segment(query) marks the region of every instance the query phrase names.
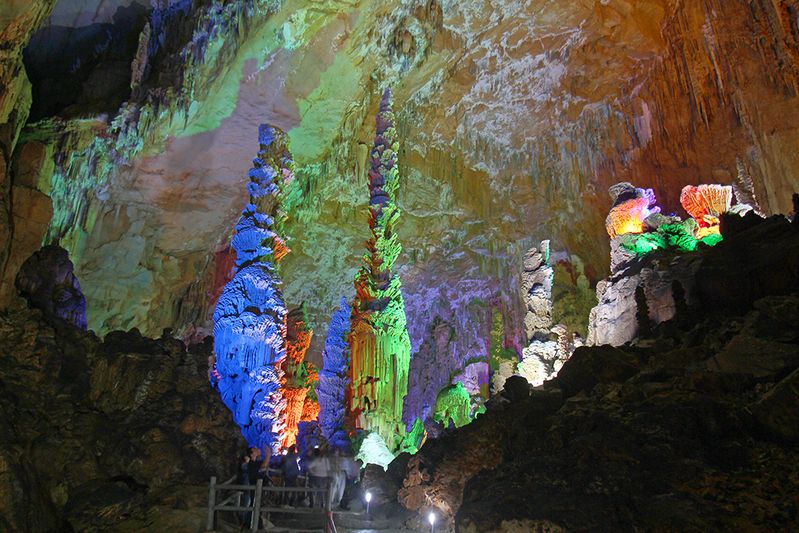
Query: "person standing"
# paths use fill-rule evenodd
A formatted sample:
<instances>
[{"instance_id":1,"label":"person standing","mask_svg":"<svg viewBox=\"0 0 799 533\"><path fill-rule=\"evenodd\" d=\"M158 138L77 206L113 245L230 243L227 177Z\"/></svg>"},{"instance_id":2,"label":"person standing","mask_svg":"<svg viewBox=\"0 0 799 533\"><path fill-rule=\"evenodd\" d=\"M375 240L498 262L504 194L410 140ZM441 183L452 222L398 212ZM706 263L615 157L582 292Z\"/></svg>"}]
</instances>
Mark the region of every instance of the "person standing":
<instances>
[{"instance_id":1,"label":"person standing","mask_svg":"<svg viewBox=\"0 0 799 533\"><path fill-rule=\"evenodd\" d=\"M346 474L343 455L337 448L329 459L329 476L331 484L330 497L331 497L330 508L334 509L340 506L346 485L347 474Z\"/></svg>"},{"instance_id":2,"label":"person standing","mask_svg":"<svg viewBox=\"0 0 799 533\"><path fill-rule=\"evenodd\" d=\"M283 461L281 468L285 487L297 487L300 470L299 463L300 459L297 453L296 446L292 445L288 449ZM294 505L296 493L284 493L283 504L286 505Z\"/></svg>"},{"instance_id":3,"label":"person standing","mask_svg":"<svg viewBox=\"0 0 799 533\"><path fill-rule=\"evenodd\" d=\"M326 488L328 485L328 477L329 467L328 458L322 454L318 448L315 448L307 467L309 482L311 488ZM317 496L319 493L313 492L311 499L311 507L322 507L326 498Z\"/></svg>"}]
</instances>

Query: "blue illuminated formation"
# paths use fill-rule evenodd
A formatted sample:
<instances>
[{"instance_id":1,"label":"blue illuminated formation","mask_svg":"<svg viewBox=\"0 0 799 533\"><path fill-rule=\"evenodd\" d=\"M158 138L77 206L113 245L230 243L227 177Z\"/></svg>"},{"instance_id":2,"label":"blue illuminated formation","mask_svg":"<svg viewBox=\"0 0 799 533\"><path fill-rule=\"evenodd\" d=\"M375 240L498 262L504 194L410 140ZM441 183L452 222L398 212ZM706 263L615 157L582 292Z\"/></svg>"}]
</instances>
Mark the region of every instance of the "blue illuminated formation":
<instances>
[{"instance_id":1,"label":"blue illuminated formation","mask_svg":"<svg viewBox=\"0 0 799 533\"><path fill-rule=\"evenodd\" d=\"M345 394L349 383L348 372L349 347L347 341L349 335L351 310L345 298L342 298L340 307L333 315L329 326L323 354L323 368L319 375L319 384L317 388L317 395L320 407L319 424L323 435L331 447L349 450L350 440L345 427L345 415L346 409Z\"/></svg>"},{"instance_id":2,"label":"blue illuminated formation","mask_svg":"<svg viewBox=\"0 0 799 533\"><path fill-rule=\"evenodd\" d=\"M284 423L285 402L280 392L281 364L286 355L283 332L286 310L275 265L275 250L282 242L273 229L279 212L279 194L284 180L291 175L291 160L286 145L286 135L278 130L262 125L259 129L260 151L249 174L250 203L244 208L231 244L236 253L236 274L223 290L214 312L214 347L216 355L215 369L211 374L211 382L217 389L249 444L277 452Z\"/></svg>"}]
</instances>

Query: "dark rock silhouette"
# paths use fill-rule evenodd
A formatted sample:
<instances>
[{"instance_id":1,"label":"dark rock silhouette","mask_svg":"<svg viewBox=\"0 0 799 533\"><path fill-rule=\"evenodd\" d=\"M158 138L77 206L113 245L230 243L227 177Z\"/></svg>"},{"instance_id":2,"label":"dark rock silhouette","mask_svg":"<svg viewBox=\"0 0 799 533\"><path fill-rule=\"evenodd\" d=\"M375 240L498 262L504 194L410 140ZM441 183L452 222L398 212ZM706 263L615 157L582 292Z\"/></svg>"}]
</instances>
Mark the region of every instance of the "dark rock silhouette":
<instances>
[{"instance_id":1,"label":"dark rock silhouette","mask_svg":"<svg viewBox=\"0 0 799 533\"><path fill-rule=\"evenodd\" d=\"M16 279L16 287L32 306L42 310L47 317L61 319L81 329L87 329L86 302L79 283L73 272L73 265L68 256L67 251L57 245L49 245L40 249L24 262Z\"/></svg>"},{"instance_id":2,"label":"dark rock silhouette","mask_svg":"<svg viewBox=\"0 0 799 533\"><path fill-rule=\"evenodd\" d=\"M426 513L432 506L457 531L476 531L795 530L799 524L799 489L794 481L799 474L797 387L799 367L799 267L799 230L783 218L744 218L750 224L714 247L691 252L700 259L691 306L679 305L674 319L653 325L651 333L636 345L579 347L554 380L513 402L495 403L471 424L430 440L409 460L399 499L407 508Z\"/></svg>"},{"instance_id":3,"label":"dark rock silhouette","mask_svg":"<svg viewBox=\"0 0 799 533\"><path fill-rule=\"evenodd\" d=\"M136 330L110 333L104 341L60 321L46 321L39 310L12 308L0 314L0 343L4 351L0 361L0 473L0 531L39 531L202 530L205 523L208 481L213 474L226 480L235 470L236 452L244 445L226 407L207 383L210 342L188 349L178 340L166 337L157 340L145 338Z\"/></svg>"}]
</instances>

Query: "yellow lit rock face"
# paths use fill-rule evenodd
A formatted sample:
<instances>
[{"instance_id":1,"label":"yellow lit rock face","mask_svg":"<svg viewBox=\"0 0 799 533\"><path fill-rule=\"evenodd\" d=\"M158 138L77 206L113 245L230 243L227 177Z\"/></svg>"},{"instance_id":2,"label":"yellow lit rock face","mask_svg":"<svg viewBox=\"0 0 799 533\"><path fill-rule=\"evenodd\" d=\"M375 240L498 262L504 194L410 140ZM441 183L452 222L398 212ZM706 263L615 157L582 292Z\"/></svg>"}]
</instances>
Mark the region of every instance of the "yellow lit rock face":
<instances>
[{"instance_id":1,"label":"yellow lit rock face","mask_svg":"<svg viewBox=\"0 0 799 533\"><path fill-rule=\"evenodd\" d=\"M282 266L287 302L308 302L311 323L322 340L327 319L343 293L351 297L351 283L366 237L366 166L380 91L385 83L393 86L403 181L397 201L404 214L397 231L405 249L396 264L403 284L414 352L435 316L455 326L455 347L463 359L484 353L492 307L503 311L509 346L522 339L521 306L514 295L523 252L541 239L551 239L553 250L581 257L591 281L605 276L608 255L604 219L610 207L607 187L622 180L653 188L665 213L678 211L681 187L703 181L728 184L747 177L764 212L790 211L790 194L799 184L798 36L788 0L755 3L745 9L738 2L657 0L344 1L312 3L286 0L275 13L258 12L211 38L202 61L186 62L180 98L174 90L138 119L137 146L129 162L113 166L86 189L75 186L87 177L88 158L75 158L52 185L77 191L56 206L49 233L67 243L88 301L90 327L102 329L138 327L149 334L174 325L184 333L205 331L217 264L245 198L242 187L257 141L257 124L269 122L289 132L298 175L286 226L292 251ZM74 134L61 129L49 139L54 144Z\"/></svg>"}]
</instances>

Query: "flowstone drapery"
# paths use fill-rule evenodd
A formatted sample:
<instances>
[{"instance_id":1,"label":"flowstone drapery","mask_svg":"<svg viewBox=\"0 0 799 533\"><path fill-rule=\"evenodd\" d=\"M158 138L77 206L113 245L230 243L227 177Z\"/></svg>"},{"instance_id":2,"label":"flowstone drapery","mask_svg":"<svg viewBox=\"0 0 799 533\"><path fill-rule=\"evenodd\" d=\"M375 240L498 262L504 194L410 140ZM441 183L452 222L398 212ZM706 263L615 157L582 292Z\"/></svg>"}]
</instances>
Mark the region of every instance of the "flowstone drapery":
<instances>
[{"instance_id":1,"label":"flowstone drapery","mask_svg":"<svg viewBox=\"0 0 799 533\"><path fill-rule=\"evenodd\" d=\"M292 160L286 144L286 134L263 124L259 129L260 150L249 175L248 189L250 201L242 212L231 245L236 252L236 274L223 290L214 312L214 345L216 361L211 373L211 382L219 391L224 402L233 413L236 422L250 445L277 451L285 428L285 401L280 390L283 373L281 366L286 355L284 339L286 311L276 266L279 251L285 247L274 229L283 215L279 203L281 189L292 179Z\"/></svg>"},{"instance_id":2,"label":"flowstone drapery","mask_svg":"<svg viewBox=\"0 0 799 533\"><path fill-rule=\"evenodd\" d=\"M387 88L384 93L376 120L377 129L369 173L370 208L369 220L372 236L367 243L366 265L360 269L355 278L356 296L352 308L350 342L351 350L351 371L350 408L354 427L379 433L392 452L398 448L405 433L402 414L403 400L407 393L410 356L410 342L406 327L406 319L400 279L392 273L392 267L402 248L394 229L401 212L395 203L399 180L397 161L398 144L391 105L391 93Z\"/></svg>"}]
</instances>

